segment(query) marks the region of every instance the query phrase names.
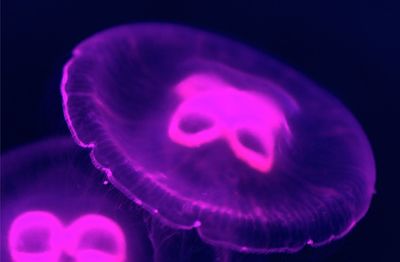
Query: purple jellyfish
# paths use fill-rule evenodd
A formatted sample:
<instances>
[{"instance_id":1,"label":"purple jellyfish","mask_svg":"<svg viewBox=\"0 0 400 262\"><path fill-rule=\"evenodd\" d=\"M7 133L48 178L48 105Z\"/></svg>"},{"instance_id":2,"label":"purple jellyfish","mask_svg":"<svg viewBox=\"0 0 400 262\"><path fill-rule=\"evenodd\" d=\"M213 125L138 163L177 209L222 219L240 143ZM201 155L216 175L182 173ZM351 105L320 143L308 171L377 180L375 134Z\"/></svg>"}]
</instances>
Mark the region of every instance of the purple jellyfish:
<instances>
[{"instance_id":1,"label":"purple jellyfish","mask_svg":"<svg viewBox=\"0 0 400 262\"><path fill-rule=\"evenodd\" d=\"M104 182L104 176L91 165L88 155L77 148L70 138L54 138L49 140L24 147L6 154L1 158L2 170L1 178L2 202L1 224L4 233L1 237L1 261L41 261L45 262L58 261L95 261L99 262L152 261L151 244L144 226L141 210L134 205L117 191Z\"/></svg>"},{"instance_id":2,"label":"purple jellyfish","mask_svg":"<svg viewBox=\"0 0 400 262\"><path fill-rule=\"evenodd\" d=\"M307 245L318 246L344 236L366 213L374 191L375 169L372 151L363 130L348 110L332 96L293 70L267 56L245 46L212 34L176 25L158 24L140 24L117 27L98 34L84 41L74 49L72 58L66 63L61 87L65 117L74 138L80 146L90 148L93 164L106 173L110 182L128 197L170 226L181 229L196 228L201 238L209 244L242 252L294 252Z\"/></svg>"}]
</instances>

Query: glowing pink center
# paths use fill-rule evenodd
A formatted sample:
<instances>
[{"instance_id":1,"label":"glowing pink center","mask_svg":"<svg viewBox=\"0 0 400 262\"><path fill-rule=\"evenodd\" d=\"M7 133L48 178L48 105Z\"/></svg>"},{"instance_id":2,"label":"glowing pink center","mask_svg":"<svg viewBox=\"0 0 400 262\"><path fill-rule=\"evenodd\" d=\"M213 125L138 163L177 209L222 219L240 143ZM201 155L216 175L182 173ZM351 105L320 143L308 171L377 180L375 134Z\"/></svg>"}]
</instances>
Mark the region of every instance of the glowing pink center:
<instances>
[{"instance_id":1,"label":"glowing pink center","mask_svg":"<svg viewBox=\"0 0 400 262\"><path fill-rule=\"evenodd\" d=\"M55 216L50 213L42 211L33 211L24 213L15 219L11 226L9 236L9 246L11 255L14 261L18 262L27 261L59 261L62 251L71 256L77 261L94 261L98 262L125 261L126 257L126 250L124 234L118 225L113 221L103 216L92 214L83 216L74 221L70 226L65 228L62 224Z\"/></svg>"},{"instance_id":2,"label":"glowing pink center","mask_svg":"<svg viewBox=\"0 0 400 262\"><path fill-rule=\"evenodd\" d=\"M176 90L182 101L174 113L170 121L168 133L172 141L188 147L198 147L221 138L226 140L236 157L255 170L266 173L272 168L274 157L274 149L276 133L281 126L287 129L285 117L283 113L272 99L267 98L253 92L240 90L213 76L196 74L186 78L177 85Z\"/></svg>"}]
</instances>

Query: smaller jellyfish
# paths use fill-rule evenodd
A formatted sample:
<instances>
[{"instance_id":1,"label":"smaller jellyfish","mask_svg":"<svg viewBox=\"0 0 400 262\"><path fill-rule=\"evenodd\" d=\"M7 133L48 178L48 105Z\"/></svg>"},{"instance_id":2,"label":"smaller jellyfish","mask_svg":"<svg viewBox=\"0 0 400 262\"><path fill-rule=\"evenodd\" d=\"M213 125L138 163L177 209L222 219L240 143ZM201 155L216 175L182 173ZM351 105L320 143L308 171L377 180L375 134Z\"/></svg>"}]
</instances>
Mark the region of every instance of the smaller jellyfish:
<instances>
[{"instance_id":1,"label":"smaller jellyfish","mask_svg":"<svg viewBox=\"0 0 400 262\"><path fill-rule=\"evenodd\" d=\"M295 252L307 245L320 246L346 235L367 212L374 192L375 180L375 163L367 137L354 116L335 98L315 84L290 68L266 55L241 44L217 35L182 26L151 23L121 26L99 33L80 43L65 66L61 88L65 118L74 139L80 146L91 149L91 156L95 166L106 173L110 182L134 202L142 206L165 224L178 229L195 229L204 241L218 248L225 248L245 253Z\"/></svg>"},{"instance_id":2,"label":"smaller jellyfish","mask_svg":"<svg viewBox=\"0 0 400 262\"><path fill-rule=\"evenodd\" d=\"M80 261L116 262L131 261L152 261L152 248L144 227L142 210L136 208L117 191L109 187L104 181L104 176L91 165L89 157L83 152L78 149L70 139L60 137L50 139L17 149L2 156L1 160L2 172L1 176L2 204L1 225L5 232L1 237L1 260L18 262L27 261Z\"/></svg>"}]
</instances>

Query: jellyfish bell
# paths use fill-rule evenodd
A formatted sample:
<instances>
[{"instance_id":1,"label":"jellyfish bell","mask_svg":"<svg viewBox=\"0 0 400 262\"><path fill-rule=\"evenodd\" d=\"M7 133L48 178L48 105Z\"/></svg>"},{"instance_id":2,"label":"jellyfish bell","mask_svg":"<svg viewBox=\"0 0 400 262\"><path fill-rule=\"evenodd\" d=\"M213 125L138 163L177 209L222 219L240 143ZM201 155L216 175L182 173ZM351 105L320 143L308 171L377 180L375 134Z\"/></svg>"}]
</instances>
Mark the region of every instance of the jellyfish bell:
<instances>
[{"instance_id":1,"label":"jellyfish bell","mask_svg":"<svg viewBox=\"0 0 400 262\"><path fill-rule=\"evenodd\" d=\"M1 261L27 261L81 261L151 261L151 245L145 230L140 210L135 208L117 191L104 184L104 175L94 168L90 162L89 156L75 145L69 137L63 137L50 139L20 148L5 154L1 158L2 202L1 225L5 232L1 237Z\"/></svg>"},{"instance_id":2,"label":"jellyfish bell","mask_svg":"<svg viewBox=\"0 0 400 262\"><path fill-rule=\"evenodd\" d=\"M90 147L93 163L107 174L110 181L129 198L172 227L183 229L196 229L203 240L214 245L242 252L294 252L307 245L318 246L343 236L366 214L374 191L375 169L371 148L363 130L348 110L331 95L288 67L267 56L238 43L216 35L181 26L164 24L138 24L114 28L90 37L75 48L72 57L65 66L61 90L66 121L76 142L83 147Z\"/></svg>"}]
</instances>

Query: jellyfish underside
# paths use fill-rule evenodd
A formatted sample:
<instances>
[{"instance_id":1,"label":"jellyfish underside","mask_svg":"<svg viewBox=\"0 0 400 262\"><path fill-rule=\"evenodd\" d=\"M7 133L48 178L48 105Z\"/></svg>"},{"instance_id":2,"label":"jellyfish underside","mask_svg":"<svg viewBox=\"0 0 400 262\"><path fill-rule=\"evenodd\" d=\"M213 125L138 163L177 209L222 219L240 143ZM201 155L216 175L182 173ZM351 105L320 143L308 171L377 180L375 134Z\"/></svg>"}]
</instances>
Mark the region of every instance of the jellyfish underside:
<instances>
[{"instance_id":1,"label":"jellyfish underside","mask_svg":"<svg viewBox=\"0 0 400 262\"><path fill-rule=\"evenodd\" d=\"M202 239L211 244L245 252L294 252L306 245L321 245L346 234L367 211L371 198L375 181L374 161L367 139L355 119L337 100L311 82L285 66L260 53L221 37L192 29L171 25L146 24L120 27L96 35L80 44L65 67L62 88L65 118L78 145L91 148L93 163L107 174L109 180L128 197L145 208L168 225L178 228L196 228Z\"/></svg>"}]
</instances>

